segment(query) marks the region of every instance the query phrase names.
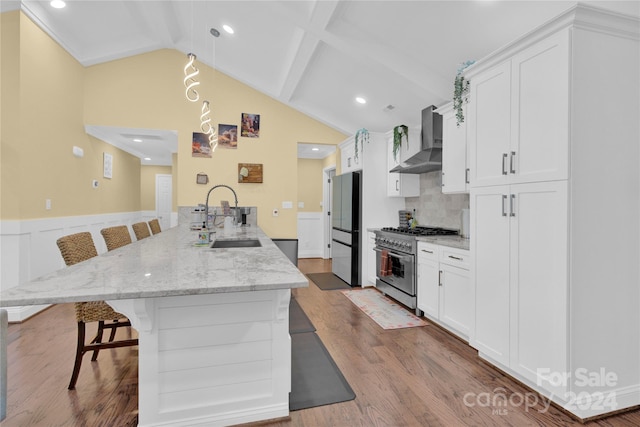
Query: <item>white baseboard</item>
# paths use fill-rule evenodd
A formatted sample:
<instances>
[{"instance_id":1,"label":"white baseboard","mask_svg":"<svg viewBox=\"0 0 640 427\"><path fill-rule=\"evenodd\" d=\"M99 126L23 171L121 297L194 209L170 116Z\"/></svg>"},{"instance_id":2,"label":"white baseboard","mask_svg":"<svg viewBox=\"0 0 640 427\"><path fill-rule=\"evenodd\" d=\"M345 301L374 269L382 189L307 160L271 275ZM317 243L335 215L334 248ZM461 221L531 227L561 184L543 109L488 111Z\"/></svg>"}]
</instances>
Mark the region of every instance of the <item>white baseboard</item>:
<instances>
[{"instance_id":1,"label":"white baseboard","mask_svg":"<svg viewBox=\"0 0 640 427\"><path fill-rule=\"evenodd\" d=\"M6 308L8 316L8 322L13 323L19 323L24 321L51 306L50 303L46 305L29 306L9 307Z\"/></svg>"}]
</instances>

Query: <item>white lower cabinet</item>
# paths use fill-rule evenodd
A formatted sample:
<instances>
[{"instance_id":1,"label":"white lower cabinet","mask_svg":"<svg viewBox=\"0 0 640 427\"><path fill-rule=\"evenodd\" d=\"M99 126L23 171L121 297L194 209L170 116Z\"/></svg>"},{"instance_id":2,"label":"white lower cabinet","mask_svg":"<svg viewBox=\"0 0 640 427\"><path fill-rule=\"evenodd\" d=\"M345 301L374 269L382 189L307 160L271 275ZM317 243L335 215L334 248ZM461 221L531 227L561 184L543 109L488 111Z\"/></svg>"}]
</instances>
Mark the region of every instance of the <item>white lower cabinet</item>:
<instances>
[{"instance_id":1,"label":"white lower cabinet","mask_svg":"<svg viewBox=\"0 0 640 427\"><path fill-rule=\"evenodd\" d=\"M422 242L418 242L417 273L417 307L430 317L438 319L439 313L439 273L438 246Z\"/></svg>"},{"instance_id":2,"label":"white lower cabinet","mask_svg":"<svg viewBox=\"0 0 640 427\"><path fill-rule=\"evenodd\" d=\"M474 271L475 281L475 331L470 342L481 355L515 372L548 392L558 395L566 391L566 385L544 376L567 372L568 344L567 305L568 283L567 257L568 213L567 181L556 181L471 189L471 208L474 217L472 230L475 259Z\"/></svg>"},{"instance_id":3,"label":"white lower cabinet","mask_svg":"<svg viewBox=\"0 0 640 427\"><path fill-rule=\"evenodd\" d=\"M367 248L366 256L367 260L366 267L367 268L365 273L363 282L363 286L367 285L365 284L375 285L377 276L376 267L376 253L374 249L376 245L375 240L375 232L368 231L367 234Z\"/></svg>"},{"instance_id":4,"label":"white lower cabinet","mask_svg":"<svg viewBox=\"0 0 640 427\"><path fill-rule=\"evenodd\" d=\"M423 242L418 242L417 279L417 307L424 312L425 316L436 322L451 332L466 340L469 336L469 332L473 321L471 284L469 274L469 251L441 246Z\"/></svg>"},{"instance_id":5,"label":"white lower cabinet","mask_svg":"<svg viewBox=\"0 0 640 427\"><path fill-rule=\"evenodd\" d=\"M443 325L453 332L462 337L468 340L470 327L473 321L473 306L471 285L469 267L470 258L469 251L454 249L445 247L441 247L440 254L439 272L440 276L440 308L439 319Z\"/></svg>"}]
</instances>

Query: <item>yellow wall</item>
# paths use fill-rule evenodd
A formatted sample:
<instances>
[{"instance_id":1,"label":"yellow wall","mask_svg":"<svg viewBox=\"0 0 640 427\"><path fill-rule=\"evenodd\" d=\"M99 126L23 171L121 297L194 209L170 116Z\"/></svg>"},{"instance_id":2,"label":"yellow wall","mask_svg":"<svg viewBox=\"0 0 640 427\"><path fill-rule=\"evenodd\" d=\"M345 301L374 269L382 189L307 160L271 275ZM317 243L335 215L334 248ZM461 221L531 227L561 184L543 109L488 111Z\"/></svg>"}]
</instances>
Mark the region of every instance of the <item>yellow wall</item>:
<instances>
[{"instance_id":1,"label":"yellow wall","mask_svg":"<svg viewBox=\"0 0 640 427\"><path fill-rule=\"evenodd\" d=\"M2 15L2 32L2 115L1 170L2 205L0 219L24 219L134 211L140 211L140 164L139 159L87 135L84 130L84 81L85 69L64 50L21 13L9 12ZM113 179L103 179L103 152L113 154ZM71 150L75 144L84 150L84 158L75 158ZM52 210L45 210L45 199L51 199ZM100 181L97 190L92 187L92 179Z\"/></svg>"},{"instance_id":2,"label":"yellow wall","mask_svg":"<svg viewBox=\"0 0 640 427\"><path fill-rule=\"evenodd\" d=\"M141 167L138 159L84 133L84 124L93 125L177 130L180 145L173 166L175 206L188 206L203 203L208 189L195 183L195 176L200 171L209 174L211 185L228 184L237 191L240 206L258 206L258 223L270 237L296 238L298 186L297 142L336 144L345 139L345 135L239 82L200 63L200 96L211 101L212 123L236 124L240 127L241 113L261 114L261 138L239 138L238 150L218 149L211 159L193 158L191 154L192 131L199 131L200 104L189 103L184 97L183 72L186 54L166 49L85 68L20 12L2 13L2 95L1 200L0 219L20 219L136 211L141 210ZM236 164L240 163L263 163L264 180L262 184L238 184ZM110 180L102 178L102 158L104 151L114 155L114 177ZM214 202L233 199L231 194L222 189L211 195ZM78 159L71 154L74 144L84 149L84 158ZM291 201L294 209L282 209L282 201ZM51 199L53 210L44 210L45 199ZM99 189L93 189L90 182L95 179L99 180ZM270 212L277 207L281 214L274 218Z\"/></svg>"},{"instance_id":3,"label":"yellow wall","mask_svg":"<svg viewBox=\"0 0 640 427\"><path fill-rule=\"evenodd\" d=\"M298 202L304 202L304 208L299 208L299 212L322 212L323 190L323 165L324 163L322 159L298 159Z\"/></svg>"},{"instance_id":4,"label":"yellow wall","mask_svg":"<svg viewBox=\"0 0 640 427\"><path fill-rule=\"evenodd\" d=\"M20 107L19 100L19 63L20 47L19 40L20 14L16 11L0 14L0 134L0 218L5 217L15 218L19 216L19 164L16 149L19 132L18 113Z\"/></svg>"},{"instance_id":5,"label":"yellow wall","mask_svg":"<svg viewBox=\"0 0 640 427\"><path fill-rule=\"evenodd\" d=\"M258 225L271 237L296 238L298 186L297 143L302 141L337 145L346 136L237 81L198 62L200 72L200 95L211 102L211 115L213 123L235 124L240 128L241 113L261 114L260 138L239 138L238 148L233 150L220 148L214 152L212 158L195 158L191 156L191 133L199 130L200 104L189 103L184 96L183 71L186 55L173 50L165 49L90 67L86 70L85 109L85 122L94 125L168 129L178 131L179 144L174 173L177 177L177 206L189 206L204 202L209 187L196 184L196 173L203 172L209 174L210 186L218 184L230 185L238 194L239 206L258 206ZM239 162L263 164L263 183L238 183L237 174ZM220 200L234 201L232 194L225 189L217 189L211 196L213 204L219 204ZM291 201L294 209L282 209L282 201ZM271 216L275 207L281 212L278 217Z\"/></svg>"},{"instance_id":6,"label":"yellow wall","mask_svg":"<svg viewBox=\"0 0 640 427\"><path fill-rule=\"evenodd\" d=\"M156 210L156 202L155 198L156 194L156 190L155 186L156 182L156 174L163 174L172 175L172 166L141 166L141 177L140 179L141 183L140 190L141 210ZM174 203L172 204L174 212L176 208Z\"/></svg>"}]
</instances>

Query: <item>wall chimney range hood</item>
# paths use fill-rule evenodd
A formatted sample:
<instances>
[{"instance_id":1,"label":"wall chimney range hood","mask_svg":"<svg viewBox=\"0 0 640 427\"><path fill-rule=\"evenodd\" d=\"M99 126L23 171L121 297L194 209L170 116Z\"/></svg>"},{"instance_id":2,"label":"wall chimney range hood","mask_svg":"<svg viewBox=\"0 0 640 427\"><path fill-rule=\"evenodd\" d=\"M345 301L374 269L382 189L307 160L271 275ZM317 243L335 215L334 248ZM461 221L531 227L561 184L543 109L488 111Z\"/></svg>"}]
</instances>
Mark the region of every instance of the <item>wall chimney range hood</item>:
<instances>
[{"instance_id":1,"label":"wall chimney range hood","mask_svg":"<svg viewBox=\"0 0 640 427\"><path fill-rule=\"evenodd\" d=\"M431 106L422 110L421 146L420 150L401 164L391 170L390 172L413 174L417 174L440 170L442 169L442 116L434 111L437 107Z\"/></svg>"}]
</instances>

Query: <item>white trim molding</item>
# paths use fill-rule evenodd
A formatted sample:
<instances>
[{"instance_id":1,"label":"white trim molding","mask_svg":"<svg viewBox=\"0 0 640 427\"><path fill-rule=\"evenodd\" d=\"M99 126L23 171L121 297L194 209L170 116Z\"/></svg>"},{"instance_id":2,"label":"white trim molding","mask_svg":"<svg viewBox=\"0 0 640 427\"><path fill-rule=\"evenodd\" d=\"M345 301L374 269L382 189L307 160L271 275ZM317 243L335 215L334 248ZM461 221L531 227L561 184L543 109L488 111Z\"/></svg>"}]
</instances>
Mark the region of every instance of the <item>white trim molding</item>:
<instances>
[{"instance_id":1,"label":"white trim molding","mask_svg":"<svg viewBox=\"0 0 640 427\"><path fill-rule=\"evenodd\" d=\"M127 225L134 241L135 237L130 226L135 222L144 221L155 217L155 212L138 211L95 215L60 217L41 219L19 220L8 220L0 221L0 289L8 289L65 267L64 263L56 243L57 239L66 235L84 231L90 231L99 254L107 251L106 246L100 232L102 228L118 225ZM9 322L21 322L45 309L49 305L38 305L40 306L6 307ZM177 222L177 213L173 213L172 218L172 224Z\"/></svg>"},{"instance_id":2,"label":"white trim molding","mask_svg":"<svg viewBox=\"0 0 640 427\"><path fill-rule=\"evenodd\" d=\"M299 212L297 219L298 241L299 247L298 258L323 258L323 236L324 226L322 221L323 217L323 212Z\"/></svg>"}]
</instances>

